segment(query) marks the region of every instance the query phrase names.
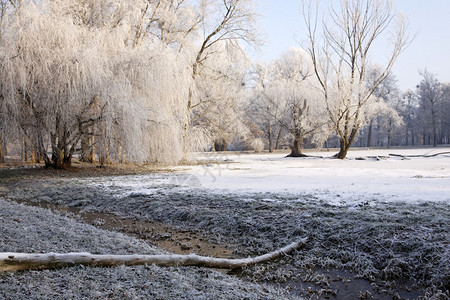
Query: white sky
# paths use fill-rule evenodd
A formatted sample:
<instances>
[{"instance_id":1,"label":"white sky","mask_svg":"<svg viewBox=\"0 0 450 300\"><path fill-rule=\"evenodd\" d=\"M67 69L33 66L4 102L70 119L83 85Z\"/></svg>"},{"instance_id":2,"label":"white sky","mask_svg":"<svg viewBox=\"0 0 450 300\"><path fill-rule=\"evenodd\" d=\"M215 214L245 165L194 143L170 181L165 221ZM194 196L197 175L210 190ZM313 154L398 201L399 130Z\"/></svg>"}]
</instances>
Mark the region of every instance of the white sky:
<instances>
[{"instance_id":1,"label":"white sky","mask_svg":"<svg viewBox=\"0 0 450 300\"><path fill-rule=\"evenodd\" d=\"M392 0L395 8L406 16L409 22L409 31L411 35L418 34L411 45L401 54L394 67L393 72L397 78L401 89L405 91L409 89L414 89L421 79L417 71L426 68L431 72L437 75L438 79L443 82L450 82L450 0ZM261 48L261 52L255 55L255 59L269 61L276 58L290 47L299 47L299 42L306 41L306 31L300 9L302 0L257 0L261 17L261 29L266 38L266 45Z\"/></svg>"}]
</instances>

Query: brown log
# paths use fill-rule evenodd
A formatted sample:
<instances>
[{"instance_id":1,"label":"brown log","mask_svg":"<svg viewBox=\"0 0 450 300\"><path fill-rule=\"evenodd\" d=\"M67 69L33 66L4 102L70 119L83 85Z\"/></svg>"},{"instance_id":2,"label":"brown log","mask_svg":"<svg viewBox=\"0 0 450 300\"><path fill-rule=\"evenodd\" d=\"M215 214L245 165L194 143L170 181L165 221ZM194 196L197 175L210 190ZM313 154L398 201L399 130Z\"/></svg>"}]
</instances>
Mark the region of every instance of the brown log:
<instances>
[{"instance_id":1,"label":"brown log","mask_svg":"<svg viewBox=\"0 0 450 300\"><path fill-rule=\"evenodd\" d=\"M259 256L240 259L236 259L216 258L200 256L195 254L183 255L174 254L164 255L101 255L86 253L49 253L43 254L21 253L14 253L8 252L0 253L0 273L4 272L37 269L45 269L66 267L78 265L108 267L120 265L134 265L153 264L164 267L183 266L194 266L223 269L233 269L245 267L275 259L292 251L297 249L307 241L306 238L299 241L295 242L275 251Z\"/></svg>"}]
</instances>

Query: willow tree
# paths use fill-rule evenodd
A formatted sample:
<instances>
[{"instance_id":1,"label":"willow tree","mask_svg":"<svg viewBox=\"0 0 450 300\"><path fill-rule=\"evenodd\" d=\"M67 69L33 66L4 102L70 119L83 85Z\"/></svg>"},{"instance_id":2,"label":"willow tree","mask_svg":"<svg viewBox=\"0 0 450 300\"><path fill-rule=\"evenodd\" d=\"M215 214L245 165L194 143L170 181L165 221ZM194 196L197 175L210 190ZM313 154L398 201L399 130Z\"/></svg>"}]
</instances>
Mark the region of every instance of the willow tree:
<instances>
[{"instance_id":1,"label":"willow tree","mask_svg":"<svg viewBox=\"0 0 450 300\"><path fill-rule=\"evenodd\" d=\"M0 163L4 163L7 150L6 152L6 143L7 137L11 132L10 128L17 128L17 125L11 117L10 108L10 104L8 100L1 91L1 85L0 88ZM8 19L10 15L14 14L15 10L20 6L20 1L16 0L0 0L0 42L3 35L5 25L8 23ZM5 74L0 74L0 76L5 76ZM0 85L2 84L0 81Z\"/></svg>"},{"instance_id":2,"label":"willow tree","mask_svg":"<svg viewBox=\"0 0 450 300\"><path fill-rule=\"evenodd\" d=\"M109 79L105 68L107 61L99 54L100 48L88 46L94 41L92 34L73 24L70 19L44 12L44 7L39 7L30 2L22 5L9 19L5 25L1 44L2 50L1 73L9 76L2 76L2 94L10 103L10 109L23 135L27 136L43 158L47 166L58 168L68 167L77 145L86 127L102 118L106 109L111 104L101 91ZM92 106L100 107L97 112L92 113ZM46 152L50 146L51 156Z\"/></svg>"},{"instance_id":3,"label":"willow tree","mask_svg":"<svg viewBox=\"0 0 450 300\"><path fill-rule=\"evenodd\" d=\"M308 50L311 55L315 74L326 105L329 118L340 141L340 151L335 156L341 159L345 158L356 137L359 130L364 122L365 111L370 105L373 94L376 89L388 76L396 60L409 41L405 19L395 12L390 1L386 0L341 0L339 7L331 6L328 15L323 16L321 27L322 31L321 38L317 37L318 26L319 3L314 8L311 2L305 0L303 14L307 29L309 44ZM389 41L391 45L390 50L378 76L367 86L366 79L373 53L380 42L384 48Z\"/></svg>"},{"instance_id":4,"label":"willow tree","mask_svg":"<svg viewBox=\"0 0 450 300\"><path fill-rule=\"evenodd\" d=\"M125 153L129 161L142 162L164 158L176 160L182 148L173 149L172 140L164 135L170 130L181 131L180 123L174 113L177 103L187 96L168 85L177 81L177 62L168 46L157 42L150 46L129 47L130 33L133 27L126 17L121 17L115 26L86 26L64 9L61 1L42 1L36 4L30 1L22 5L5 23L0 45L0 72L7 75L0 78L1 95L8 101L9 111L23 135L29 136L48 166L59 168L69 167L73 156L83 136L95 134L100 157L119 156ZM51 154L46 153L51 148Z\"/></svg>"},{"instance_id":5,"label":"willow tree","mask_svg":"<svg viewBox=\"0 0 450 300\"><path fill-rule=\"evenodd\" d=\"M78 25L93 30L110 32L115 39L108 43L116 42L118 46L113 44L109 45L110 50L116 48L122 52L113 52L111 59L118 62L115 72L121 72L122 76L114 76L114 78L122 78L123 82L116 85L126 84L130 89L129 95L124 95L124 99L133 103L138 95L138 102L145 103L139 114L146 114L144 123L145 131L140 137L142 142L147 149L141 149L150 152L147 161L170 162L175 162L181 159L185 110L188 89L191 85L191 77L189 73L191 42L198 34L199 10L190 0L136 0L132 1L120 0L75 0L71 1L63 0L52 0L59 1L59 6L70 15ZM119 148L123 149L128 144L137 145L135 137L137 133L131 133L124 136L125 141L116 138L110 139L108 143L119 141ZM96 137L96 145L106 144ZM108 147L108 152L117 147ZM134 155L128 152L127 159Z\"/></svg>"}]
</instances>

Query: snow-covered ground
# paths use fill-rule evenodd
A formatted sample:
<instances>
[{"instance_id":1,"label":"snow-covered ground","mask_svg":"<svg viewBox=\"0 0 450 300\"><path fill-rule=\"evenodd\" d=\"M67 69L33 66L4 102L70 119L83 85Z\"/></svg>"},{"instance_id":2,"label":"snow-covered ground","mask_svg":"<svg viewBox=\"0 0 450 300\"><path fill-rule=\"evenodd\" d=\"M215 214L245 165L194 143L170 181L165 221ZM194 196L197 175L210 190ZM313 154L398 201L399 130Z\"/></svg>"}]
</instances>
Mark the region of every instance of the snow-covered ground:
<instances>
[{"instance_id":1,"label":"snow-covered ground","mask_svg":"<svg viewBox=\"0 0 450 300\"><path fill-rule=\"evenodd\" d=\"M333 152L307 152L312 157L302 158L294 158L286 157L286 153L274 153L243 154L230 152L222 153L198 153L193 157L199 161L205 161L209 163L192 166L175 167L178 176L156 176L152 175L122 176L107 178L100 183L85 179L86 184L97 184L109 190L114 189L123 196L135 193L150 195L169 185L174 185L181 189L200 188L216 193L236 193L244 195L248 193L296 194L309 195L313 198L334 205L351 205L358 204L362 201L392 202L405 201L411 203L430 202L450 202L450 154L431 156L438 153L450 152L450 147L440 147L436 148L354 150L349 152L346 160L327 158ZM430 157L399 157L388 154L397 154L405 156L425 155Z\"/></svg>"},{"instance_id":2,"label":"snow-covered ground","mask_svg":"<svg viewBox=\"0 0 450 300\"><path fill-rule=\"evenodd\" d=\"M391 153L405 155L431 155L444 152L450 152L450 147L441 147L437 148L399 149L382 149L350 151L347 159L343 160L311 157L307 158L289 158L284 154L203 154L197 159L221 159L225 164L212 164L199 166L179 167L180 171L193 176L199 180L202 187L217 192L235 192L306 193L334 205L347 204L364 200L421 202L422 201L450 201L450 154L426 158L422 157L412 157L407 159L388 155ZM332 155L328 152L311 152L307 155L316 156ZM195 180L187 180L183 185L198 184ZM360 161L356 158L367 158Z\"/></svg>"}]
</instances>

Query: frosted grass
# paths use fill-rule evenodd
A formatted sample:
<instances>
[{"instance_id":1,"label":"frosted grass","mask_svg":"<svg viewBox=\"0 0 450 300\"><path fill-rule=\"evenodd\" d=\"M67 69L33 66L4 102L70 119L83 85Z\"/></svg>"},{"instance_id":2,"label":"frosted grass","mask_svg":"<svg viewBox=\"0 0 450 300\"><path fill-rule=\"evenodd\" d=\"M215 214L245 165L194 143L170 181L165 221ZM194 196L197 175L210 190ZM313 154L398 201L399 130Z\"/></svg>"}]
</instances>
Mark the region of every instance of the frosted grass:
<instances>
[{"instance_id":1,"label":"frosted grass","mask_svg":"<svg viewBox=\"0 0 450 300\"><path fill-rule=\"evenodd\" d=\"M29 271L0 274L0 299L6 299L200 299L266 299L293 298L281 290L263 285L249 283L215 271L202 268L161 268L153 265L129 267L121 266L113 268L93 268L80 266L55 270ZM164 253L164 251L156 249L139 240L122 234L98 229L92 226L80 223L70 218L53 213L49 210L12 203L0 199L0 251L50 252L84 251L94 253L113 253L120 254L145 253L149 254Z\"/></svg>"}]
</instances>

